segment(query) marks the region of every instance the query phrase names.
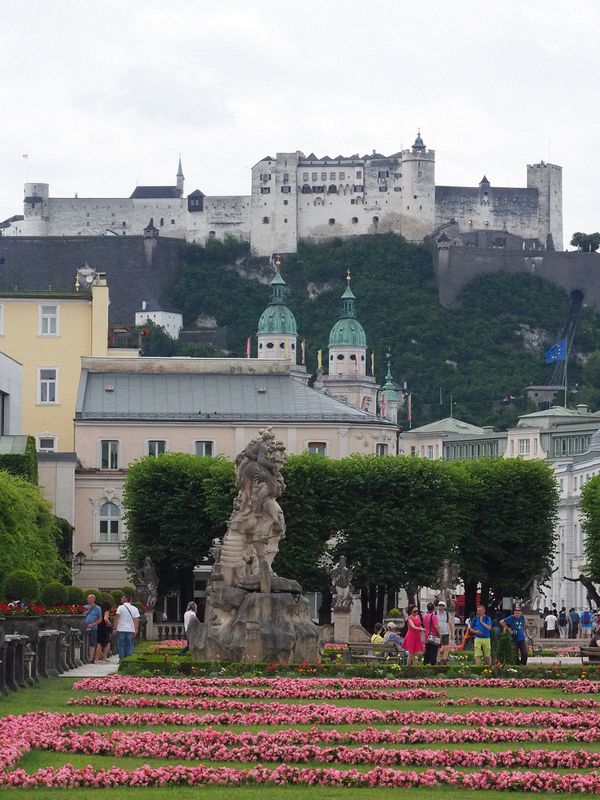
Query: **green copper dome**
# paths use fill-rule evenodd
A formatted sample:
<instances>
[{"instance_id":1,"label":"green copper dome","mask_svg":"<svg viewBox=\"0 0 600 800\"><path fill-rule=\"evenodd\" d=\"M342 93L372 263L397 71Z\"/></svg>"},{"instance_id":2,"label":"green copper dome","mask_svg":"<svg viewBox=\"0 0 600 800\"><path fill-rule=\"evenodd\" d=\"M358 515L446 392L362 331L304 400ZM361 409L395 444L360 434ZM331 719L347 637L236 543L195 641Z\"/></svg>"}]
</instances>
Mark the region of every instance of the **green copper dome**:
<instances>
[{"instance_id":1,"label":"green copper dome","mask_svg":"<svg viewBox=\"0 0 600 800\"><path fill-rule=\"evenodd\" d=\"M356 318L355 309L355 296L350 287L350 276L348 273L347 280L348 282L347 287L341 299L340 319L335 324L331 330L329 340L329 348L337 346L352 346L367 347L366 335L362 326Z\"/></svg>"},{"instance_id":2,"label":"green copper dome","mask_svg":"<svg viewBox=\"0 0 600 800\"><path fill-rule=\"evenodd\" d=\"M385 380L381 390L386 399L390 401L398 401L398 394L391 371L390 353L387 356L387 372Z\"/></svg>"},{"instance_id":3,"label":"green copper dome","mask_svg":"<svg viewBox=\"0 0 600 800\"><path fill-rule=\"evenodd\" d=\"M272 290L272 298L270 304L261 315L258 325L258 334L283 334L297 336L296 319L288 307L284 304L285 290L286 284L278 270L271 282Z\"/></svg>"}]
</instances>

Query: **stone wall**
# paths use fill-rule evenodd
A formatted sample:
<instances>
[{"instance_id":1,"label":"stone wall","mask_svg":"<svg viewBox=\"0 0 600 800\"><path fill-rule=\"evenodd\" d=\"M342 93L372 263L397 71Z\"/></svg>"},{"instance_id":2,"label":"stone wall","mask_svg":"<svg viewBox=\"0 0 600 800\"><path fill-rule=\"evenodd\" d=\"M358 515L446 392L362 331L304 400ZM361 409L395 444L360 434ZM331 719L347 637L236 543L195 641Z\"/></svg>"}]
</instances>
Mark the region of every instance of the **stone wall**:
<instances>
[{"instance_id":1,"label":"stone wall","mask_svg":"<svg viewBox=\"0 0 600 800\"><path fill-rule=\"evenodd\" d=\"M73 290L77 270L86 262L99 271L106 272L110 295L109 321L110 325L133 324L135 311L141 309L142 300L155 299L160 303L167 301L172 286L179 276L183 261L184 241L170 238L146 239L140 236L115 237L111 236L83 237L0 237L0 291L22 290Z\"/></svg>"},{"instance_id":2,"label":"stone wall","mask_svg":"<svg viewBox=\"0 0 600 800\"><path fill-rule=\"evenodd\" d=\"M600 311L600 254L594 253L566 252L539 252L532 253L494 249L487 250L465 247L450 247L439 249L436 268L439 297L442 305L450 307L456 304L463 288L478 275L499 272L527 273L537 275L561 287L569 295L576 290L581 291L585 301Z\"/></svg>"}]
</instances>

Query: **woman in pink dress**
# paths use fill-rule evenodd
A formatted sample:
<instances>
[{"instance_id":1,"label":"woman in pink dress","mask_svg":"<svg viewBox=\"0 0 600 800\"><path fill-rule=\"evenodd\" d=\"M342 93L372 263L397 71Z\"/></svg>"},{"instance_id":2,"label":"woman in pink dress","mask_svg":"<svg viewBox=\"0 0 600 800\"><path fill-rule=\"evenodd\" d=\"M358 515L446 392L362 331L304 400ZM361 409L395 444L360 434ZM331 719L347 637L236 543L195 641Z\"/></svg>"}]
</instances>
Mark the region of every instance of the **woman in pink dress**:
<instances>
[{"instance_id":1,"label":"woman in pink dress","mask_svg":"<svg viewBox=\"0 0 600 800\"><path fill-rule=\"evenodd\" d=\"M424 630L421 624L419 612L417 607L413 607L410 615L407 621L407 631L403 643L403 649L408 652L407 666L413 666L417 655L425 649L422 641L421 634Z\"/></svg>"}]
</instances>

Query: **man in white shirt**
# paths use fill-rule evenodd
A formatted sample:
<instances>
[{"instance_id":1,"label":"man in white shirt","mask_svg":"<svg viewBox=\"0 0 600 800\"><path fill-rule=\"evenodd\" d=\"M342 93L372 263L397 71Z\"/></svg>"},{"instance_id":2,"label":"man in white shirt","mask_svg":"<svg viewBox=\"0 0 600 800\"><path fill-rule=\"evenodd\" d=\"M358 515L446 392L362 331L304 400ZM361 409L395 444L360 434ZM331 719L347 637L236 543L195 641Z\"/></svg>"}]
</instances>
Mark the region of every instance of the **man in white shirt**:
<instances>
[{"instance_id":1,"label":"man in white shirt","mask_svg":"<svg viewBox=\"0 0 600 800\"><path fill-rule=\"evenodd\" d=\"M558 618L552 611L546 615L545 620L546 634L548 638L556 638L558 634Z\"/></svg>"},{"instance_id":2,"label":"man in white shirt","mask_svg":"<svg viewBox=\"0 0 600 800\"><path fill-rule=\"evenodd\" d=\"M191 601L188 605L185 613L184 614L184 632L187 634L188 627L192 618L196 617L197 607L195 602ZM189 650L189 639L185 645L178 653L178 655L185 655Z\"/></svg>"},{"instance_id":3,"label":"man in white shirt","mask_svg":"<svg viewBox=\"0 0 600 800\"><path fill-rule=\"evenodd\" d=\"M124 594L120 604L117 609L113 628L117 635L117 650L120 660L133 654L135 637L138 631L140 614L137 608L131 604L129 596Z\"/></svg>"}]
</instances>

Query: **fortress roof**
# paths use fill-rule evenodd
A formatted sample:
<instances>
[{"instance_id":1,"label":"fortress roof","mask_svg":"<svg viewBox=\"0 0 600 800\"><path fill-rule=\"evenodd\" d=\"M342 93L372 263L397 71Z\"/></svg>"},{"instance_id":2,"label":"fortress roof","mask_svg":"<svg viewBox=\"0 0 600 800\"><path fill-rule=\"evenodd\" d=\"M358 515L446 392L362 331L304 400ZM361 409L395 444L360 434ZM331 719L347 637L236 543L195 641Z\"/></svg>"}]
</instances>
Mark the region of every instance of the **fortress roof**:
<instances>
[{"instance_id":1,"label":"fortress roof","mask_svg":"<svg viewBox=\"0 0 600 800\"><path fill-rule=\"evenodd\" d=\"M131 194L130 199L176 199L181 197L181 191L175 186L137 186L133 193Z\"/></svg>"}]
</instances>

